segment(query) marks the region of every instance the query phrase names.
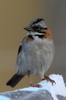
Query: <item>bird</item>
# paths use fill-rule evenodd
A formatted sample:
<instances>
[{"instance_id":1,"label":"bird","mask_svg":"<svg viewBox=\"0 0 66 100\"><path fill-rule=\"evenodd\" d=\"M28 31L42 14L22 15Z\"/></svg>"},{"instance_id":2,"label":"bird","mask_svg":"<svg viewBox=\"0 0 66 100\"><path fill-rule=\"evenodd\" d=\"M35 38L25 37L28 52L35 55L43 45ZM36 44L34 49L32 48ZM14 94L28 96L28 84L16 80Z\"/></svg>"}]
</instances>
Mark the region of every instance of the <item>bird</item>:
<instances>
[{"instance_id":1,"label":"bird","mask_svg":"<svg viewBox=\"0 0 66 100\"><path fill-rule=\"evenodd\" d=\"M53 84L55 81L51 79L47 76L45 76L46 71L47 72L51 65L54 57L54 53L55 49L54 50L54 45L52 37L52 33L50 29L47 26L44 19L42 18L35 18L37 19L33 19L26 27L23 28L27 31L27 34L22 40L19 46L18 53L17 52L16 67L16 71L15 73L10 80L6 83L8 86L15 87L20 80L26 75L28 75L30 79L30 85L32 86L31 76L34 75L41 77L41 80L44 80L51 81Z\"/></svg>"}]
</instances>

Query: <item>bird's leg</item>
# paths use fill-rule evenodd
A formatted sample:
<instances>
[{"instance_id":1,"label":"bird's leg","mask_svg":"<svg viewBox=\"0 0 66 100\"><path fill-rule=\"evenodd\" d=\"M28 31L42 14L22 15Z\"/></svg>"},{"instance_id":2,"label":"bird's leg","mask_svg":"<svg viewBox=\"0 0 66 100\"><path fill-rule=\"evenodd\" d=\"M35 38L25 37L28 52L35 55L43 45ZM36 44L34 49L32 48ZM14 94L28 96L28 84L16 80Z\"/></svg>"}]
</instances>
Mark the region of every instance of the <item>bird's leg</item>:
<instances>
[{"instance_id":1,"label":"bird's leg","mask_svg":"<svg viewBox=\"0 0 66 100\"><path fill-rule=\"evenodd\" d=\"M39 84L33 85L31 79L31 75L29 75L30 82L30 86L33 87L41 88L40 87L42 86Z\"/></svg>"},{"instance_id":2,"label":"bird's leg","mask_svg":"<svg viewBox=\"0 0 66 100\"><path fill-rule=\"evenodd\" d=\"M29 83L31 87L35 87L40 88L42 86L39 84L33 85L32 82L31 78L30 71L28 73L29 79Z\"/></svg>"},{"instance_id":3,"label":"bird's leg","mask_svg":"<svg viewBox=\"0 0 66 100\"><path fill-rule=\"evenodd\" d=\"M29 82L30 86L33 86L31 78L31 75L29 75L29 79L30 81Z\"/></svg>"},{"instance_id":4,"label":"bird's leg","mask_svg":"<svg viewBox=\"0 0 66 100\"><path fill-rule=\"evenodd\" d=\"M46 80L51 82L53 86L53 83L57 83L56 82L47 76L43 76L45 77L41 80Z\"/></svg>"},{"instance_id":5,"label":"bird's leg","mask_svg":"<svg viewBox=\"0 0 66 100\"><path fill-rule=\"evenodd\" d=\"M28 71L29 82L30 86L33 86L31 78L30 71Z\"/></svg>"}]
</instances>

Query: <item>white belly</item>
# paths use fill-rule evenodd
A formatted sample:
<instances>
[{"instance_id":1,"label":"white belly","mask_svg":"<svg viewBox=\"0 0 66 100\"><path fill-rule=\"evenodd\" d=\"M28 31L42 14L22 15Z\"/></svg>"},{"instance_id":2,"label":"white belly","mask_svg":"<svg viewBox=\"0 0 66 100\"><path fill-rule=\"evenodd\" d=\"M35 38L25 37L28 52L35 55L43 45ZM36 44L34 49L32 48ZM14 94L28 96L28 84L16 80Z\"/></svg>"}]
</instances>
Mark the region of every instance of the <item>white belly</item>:
<instances>
[{"instance_id":1,"label":"white belly","mask_svg":"<svg viewBox=\"0 0 66 100\"><path fill-rule=\"evenodd\" d=\"M19 71L19 73L24 73L22 74L26 73L26 75L29 70L30 72L30 74L34 75L38 75L42 77L46 71L47 71L51 64L53 59L54 53L54 49L52 40L50 43L49 40L45 39L44 40L37 42L39 41L33 41L27 44L25 44L25 46L23 50L19 56L17 60L17 71Z\"/></svg>"}]
</instances>

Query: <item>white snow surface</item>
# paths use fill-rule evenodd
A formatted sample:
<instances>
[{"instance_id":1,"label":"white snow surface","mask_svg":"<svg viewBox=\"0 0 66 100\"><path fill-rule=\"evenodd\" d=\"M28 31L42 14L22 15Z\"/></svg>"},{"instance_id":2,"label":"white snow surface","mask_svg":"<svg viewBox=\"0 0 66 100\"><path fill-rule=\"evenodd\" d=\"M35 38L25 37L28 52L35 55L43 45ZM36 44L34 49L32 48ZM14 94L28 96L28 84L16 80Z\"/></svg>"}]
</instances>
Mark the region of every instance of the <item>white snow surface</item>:
<instances>
[{"instance_id":1,"label":"white snow surface","mask_svg":"<svg viewBox=\"0 0 66 100\"><path fill-rule=\"evenodd\" d=\"M62 75L57 75L59 74L55 75L57 74L55 74L49 75L50 78L56 82L56 84L55 82L52 86L52 83L49 81L48 83L47 80L42 81L39 83L37 84L39 84L43 87L40 88L32 87L21 89L23 91L34 91L41 90L45 90L49 91L54 99L54 100L58 100L56 95L60 95L66 97L66 89L64 81Z\"/></svg>"},{"instance_id":2,"label":"white snow surface","mask_svg":"<svg viewBox=\"0 0 66 100\"><path fill-rule=\"evenodd\" d=\"M66 89L65 84L63 78L63 76L61 75L56 74L53 74L49 75L50 78L56 82L56 84L55 82L52 86L52 83L50 81L44 80L37 84L40 84L42 86L39 88L35 87L31 87L20 89L19 90L23 91L36 91L40 90L38 91L42 90L46 90L50 93L51 93L52 96L54 100L58 100L57 95L62 95L60 96L66 97ZM0 100L11 100L11 99L4 96L1 96L0 94ZM14 92L19 91L17 90L13 90L16 91Z\"/></svg>"},{"instance_id":3,"label":"white snow surface","mask_svg":"<svg viewBox=\"0 0 66 100\"><path fill-rule=\"evenodd\" d=\"M0 96L0 100L11 100L11 99L4 96Z\"/></svg>"}]
</instances>

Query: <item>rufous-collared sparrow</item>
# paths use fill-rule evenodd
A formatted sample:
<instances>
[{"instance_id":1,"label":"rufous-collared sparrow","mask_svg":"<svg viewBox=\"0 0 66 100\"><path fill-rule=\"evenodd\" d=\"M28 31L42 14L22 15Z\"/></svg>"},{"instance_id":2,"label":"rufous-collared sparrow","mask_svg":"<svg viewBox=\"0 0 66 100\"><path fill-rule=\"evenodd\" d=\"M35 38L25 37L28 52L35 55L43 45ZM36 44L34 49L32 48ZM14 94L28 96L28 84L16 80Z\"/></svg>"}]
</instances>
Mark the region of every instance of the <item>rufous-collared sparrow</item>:
<instances>
[{"instance_id":1,"label":"rufous-collared sparrow","mask_svg":"<svg viewBox=\"0 0 66 100\"><path fill-rule=\"evenodd\" d=\"M50 77L45 76L46 71L48 70L53 60L54 54L54 46L52 38L52 34L49 28L46 26L45 21L45 20L41 18L36 18L38 19L34 19L27 27L23 28L28 31L27 33L27 37L26 35L20 44L18 51L16 63L16 74L7 82L7 86L8 85L12 87L13 87L26 75L30 76L33 75L37 75L41 77L41 79L45 79L49 80L53 83L54 81L49 78ZM32 84L31 82L30 80L30 84Z\"/></svg>"}]
</instances>

